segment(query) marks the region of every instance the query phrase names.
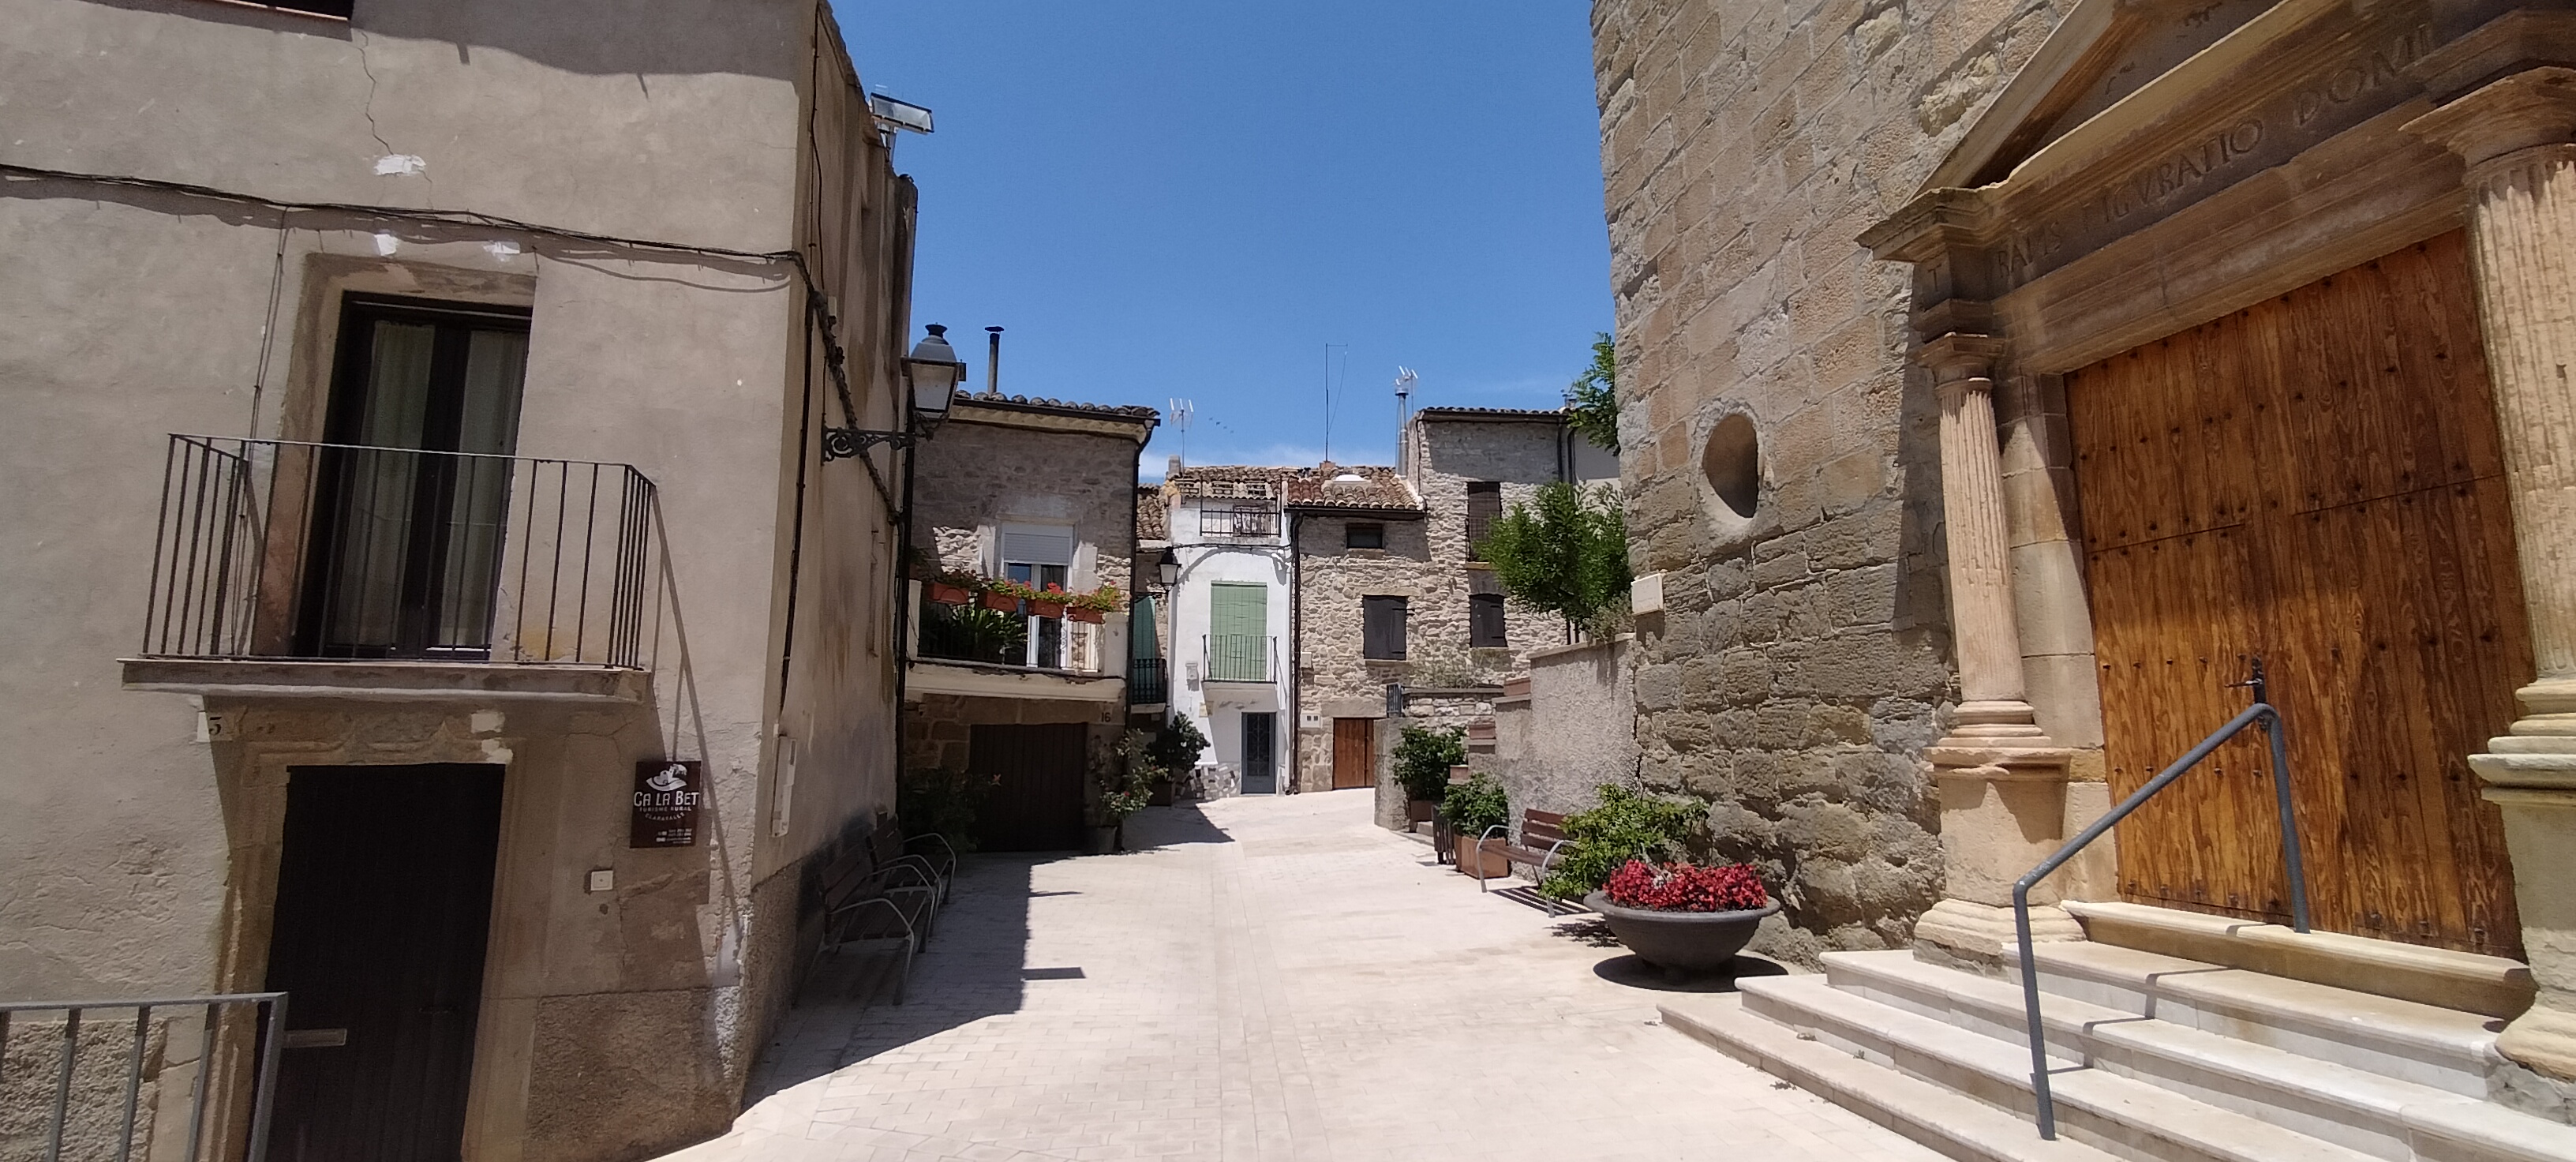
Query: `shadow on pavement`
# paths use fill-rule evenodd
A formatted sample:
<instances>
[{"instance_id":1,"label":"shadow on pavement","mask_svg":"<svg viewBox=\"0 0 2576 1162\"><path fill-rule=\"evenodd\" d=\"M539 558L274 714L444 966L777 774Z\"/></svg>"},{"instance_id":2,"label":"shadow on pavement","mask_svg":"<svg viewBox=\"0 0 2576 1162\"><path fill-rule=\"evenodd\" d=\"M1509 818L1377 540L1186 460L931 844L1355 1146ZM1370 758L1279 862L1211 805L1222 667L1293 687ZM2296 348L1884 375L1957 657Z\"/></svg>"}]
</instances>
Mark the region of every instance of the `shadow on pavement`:
<instances>
[{"instance_id":1,"label":"shadow on pavement","mask_svg":"<svg viewBox=\"0 0 2576 1162\"><path fill-rule=\"evenodd\" d=\"M745 1089L745 1109L781 1091L890 1050L992 1016L1020 1011L1027 979L1059 979L1065 969L1025 970L1033 867L1073 856L1060 853L993 853L967 855L961 862L947 903L941 908L923 948L914 956L902 1004L893 1000L898 955L847 959L823 958L803 983L795 1006L782 1015Z\"/></svg>"},{"instance_id":2,"label":"shadow on pavement","mask_svg":"<svg viewBox=\"0 0 2576 1162\"><path fill-rule=\"evenodd\" d=\"M1123 836L1126 851L1141 851L1184 845L1234 842L1232 837L1205 817L1197 804L1183 803L1164 807L1147 807L1126 817Z\"/></svg>"},{"instance_id":3,"label":"shadow on pavement","mask_svg":"<svg viewBox=\"0 0 2576 1162\"><path fill-rule=\"evenodd\" d=\"M1708 973L1672 974L1631 954L1612 957L1595 965L1595 975L1614 984L1657 992L1698 993L1724 993L1737 991L1737 981L1749 978L1787 975L1789 970L1777 962L1749 953L1739 953L1724 970Z\"/></svg>"}]
</instances>

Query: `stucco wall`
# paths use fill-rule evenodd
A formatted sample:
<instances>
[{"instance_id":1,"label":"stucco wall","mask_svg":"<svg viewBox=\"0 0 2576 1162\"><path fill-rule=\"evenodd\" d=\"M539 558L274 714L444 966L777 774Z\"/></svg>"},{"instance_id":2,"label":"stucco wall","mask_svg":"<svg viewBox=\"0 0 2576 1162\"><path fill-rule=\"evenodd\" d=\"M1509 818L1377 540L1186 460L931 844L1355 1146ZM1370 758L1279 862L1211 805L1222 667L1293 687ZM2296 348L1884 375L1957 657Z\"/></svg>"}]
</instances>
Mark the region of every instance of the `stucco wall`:
<instances>
[{"instance_id":1,"label":"stucco wall","mask_svg":"<svg viewBox=\"0 0 2576 1162\"><path fill-rule=\"evenodd\" d=\"M1526 808L1567 814L1597 805L1600 785L1635 786L1637 749L1632 734L1635 715L1629 666L1629 640L1541 650L1530 656L1530 692L1494 702L1495 744L1489 754L1470 754L1468 766L1494 775L1507 791L1515 817Z\"/></svg>"},{"instance_id":2,"label":"stucco wall","mask_svg":"<svg viewBox=\"0 0 2576 1162\"><path fill-rule=\"evenodd\" d=\"M1267 542L1204 539L1199 533L1198 500L1186 498L1172 512L1172 538L1183 571L1166 610L1173 632L1165 647L1171 675L1173 713L1191 717L1211 743L1201 762L1231 768L1217 783L1239 786L1244 762L1242 713L1275 713L1273 737L1277 792L1289 792L1293 776L1295 709L1289 702L1290 632L1290 559L1284 534ZM1265 585L1267 636L1276 640L1278 666L1268 683L1208 682L1207 643L1210 627L1210 585L1222 581ZM1211 507L1232 507L1233 500L1215 500Z\"/></svg>"},{"instance_id":3,"label":"stucco wall","mask_svg":"<svg viewBox=\"0 0 2576 1162\"><path fill-rule=\"evenodd\" d=\"M1665 615L1640 622L1635 693L1646 784L1707 798L1720 854L1757 860L1786 891L1792 930L1759 946L1800 961L1828 948L1903 947L1913 918L1939 896L1938 804L1919 756L1954 695L1941 584L1935 404L1907 372L1906 271L1874 260L1853 239L1910 197L1986 97L2042 40L2061 6L2024 0L1957 0L1897 7L1860 1L1789 6L1602 0L1594 6L1595 50L1621 375L1623 465L1634 567L1664 573ZM1749 416L1759 435L1759 502L1749 520L1727 510L1703 470L1709 432L1734 414Z\"/></svg>"},{"instance_id":4,"label":"stucco wall","mask_svg":"<svg viewBox=\"0 0 2576 1162\"><path fill-rule=\"evenodd\" d=\"M823 465L797 438L826 421L826 398L793 267L510 229L269 206L89 182L14 179L0 185L1 312L19 338L0 347L0 426L20 437L0 476L13 502L1 520L0 643L17 662L0 674L0 740L30 761L0 785L0 976L13 996L168 995L261 985L269 898L253 852L274 843L283 774L243 757L243 747L314 763L505 762L504 841L468 1148L482 1157L616 1158L721 1130L763 1026L790 984L799 863L891 799L891 531L859 464ZM354 26L188 0L0 2L0 104L15 110L0 162L187 182L274 197L436 207L664 241L776 251L789 245L800 190L893 211L898 187L841 94L818 115L834 157L799 150L814 10L802 3L516 6L481 3L361 4ZM644 619L646 701L578 713L471 699L288 706L208 696L256 738L199 742L196 697L121 690L119 660L139 646L168 432L318 439L341 299L350 290L523 305L532 315L519 454L632 464L659 486ZM896 214L821 239L816 275L848 296L850 364L864 421L883 425L899 306L884 299ZM622 826L635 759L702 759L713 789L704 844L680 851L628 851ZM776 782L779 737L801 746L797 784ZM385 154L420 154L426 171L375 173ZM584 892L591 868L617 872L615 893ZM787 563L803 567L790 640Z\"/></svg>"}]
</instances>

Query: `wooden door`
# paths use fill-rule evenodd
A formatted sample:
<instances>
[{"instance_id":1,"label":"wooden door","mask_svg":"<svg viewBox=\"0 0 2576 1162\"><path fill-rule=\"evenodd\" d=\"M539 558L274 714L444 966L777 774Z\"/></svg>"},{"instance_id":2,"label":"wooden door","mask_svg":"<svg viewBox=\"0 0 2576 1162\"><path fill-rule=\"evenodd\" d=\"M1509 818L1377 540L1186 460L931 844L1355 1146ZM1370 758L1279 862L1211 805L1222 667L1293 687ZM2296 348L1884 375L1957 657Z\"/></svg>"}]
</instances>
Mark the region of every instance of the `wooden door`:
<instances>
[{"instance_id":1,"label":"wooden door","mask_svg":"<svg viewBox=\"0 0 2576 1162\"><path fill-rule=\"evenodd\" d=\"M1277 750L1276 714L1272 712L1247 712L1240 714L1243 765L1242 792L1248 794L1276 794Z\"/></svg>"},{"instance_id":2,"label":"wooden door","mask_svg":"<svg viewBox=\"0 0 2576 1162\"><path fill-rule=\"evenodd\" d=\"M1077 851L1082 845L1086 725L1076 724L974 725L970 734L969 773L994 777L998 781L977 812L976 831L979 848L989 851Z\"/></svg>"},{"instance_id":3,"label":"wooden door","mask_svg":"<svg viewBox=\"0 0 2576 1162\"><path fill-rule=\"evenodd\" d=\"M279 1162L454 1162L460 1155L498 846L502 768L480 764L387 767L298 767L290 775L266 987L287 992L288 1035L282 1055L269 1157Z\"/></svg>"},{"instance_id":4,"label":"wooden door","mask_svg":"<svg viewBox=\"0 0 2576 1162\"><path fill-rule=\"evenodd\" d=\"M1334 722L1334 739L1332 781L1333 789L1365 788L1374 786L1374 719L1336 718Z\"/></svg>"},{"instance_id":5,"label":"wooden door","mask_svg":"<svg viewBox=\"0 0 2576 1162\"><path fill-rule=\"evenodd\" d=\"M2240 683L2259 655L2284 716L2314 921L2322 929L2507 956L2520 955L2520 934L2499 818L2464 760L2515 717L2514 687L2532 673L2498 441L2462 236L2455 231L2070 374L2067 384L2112 791L2125 796L2250 702ZM2264 742L2249 732L2133 816L2118 834L2120 890L2132 900L2279 921L2289 903Z\"/></svg>"}]
</instances>

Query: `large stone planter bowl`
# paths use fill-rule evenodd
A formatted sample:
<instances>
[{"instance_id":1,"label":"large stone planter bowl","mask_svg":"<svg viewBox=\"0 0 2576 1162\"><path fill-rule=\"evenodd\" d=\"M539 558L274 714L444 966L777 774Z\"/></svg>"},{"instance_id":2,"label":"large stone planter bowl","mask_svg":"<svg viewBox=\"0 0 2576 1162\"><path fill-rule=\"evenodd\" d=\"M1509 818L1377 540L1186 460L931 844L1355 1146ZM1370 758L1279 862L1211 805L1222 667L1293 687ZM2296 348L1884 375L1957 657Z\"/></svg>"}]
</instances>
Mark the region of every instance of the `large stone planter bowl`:
<instances>
[{"instance_id":1,"label":"large stone planter bowl","mask_svg":"<svg viewBox=\"0 0 2576 1162\"><path fill-rule=\"evenodd\" d=\"M1605 892L1596 890L1584 896L1584 905L1603 916L1613 934L1639 958L1670 973L1706 972L1722 968L1751 940L1761 920L1779 911L1783 905L1776 897L1762 909L1719 912L1687 912L1634 909L1612 904Z\"/></svg>"}]
</instances>

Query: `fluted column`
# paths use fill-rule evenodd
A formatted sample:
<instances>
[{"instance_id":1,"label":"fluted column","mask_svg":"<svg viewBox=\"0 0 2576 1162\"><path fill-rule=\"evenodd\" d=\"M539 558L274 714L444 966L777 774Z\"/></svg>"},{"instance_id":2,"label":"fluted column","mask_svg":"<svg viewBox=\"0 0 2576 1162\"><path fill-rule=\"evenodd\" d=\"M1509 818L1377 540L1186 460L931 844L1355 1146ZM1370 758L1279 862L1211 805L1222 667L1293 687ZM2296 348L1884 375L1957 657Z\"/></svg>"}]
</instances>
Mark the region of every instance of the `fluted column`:
<instances>
[{"instance_id":1,"label":"fluted column","mask_svg":"<svg viewBox=\"0 0 2576 1162\"><path fill-rule=\"evenodd\" d=\"M2451 101L2406 126L2465 157L2473 270L2512 508L2536 677L2517 691L2524 714L2469 762L2502 812L2528 959L2540 993L2534 1007L2506 1027L2497 1048L2515 1061L2562 1081L2576 1081L2576 696L2576 172L2576 68L2542 67L2513 74Z\"/></svg>"},{"instance_id":2,"label":"fluted column","mask_svg":"<svg viewBox=\"0 0 2576 1162\"><path fill-rule=\"evenodd\" d=\"M2009 891L2015 878L2052 852L2063 834L2065 781L2070 752L2045 736L2027 699L2015 606L1991 371L2003 344L1992 336L1954 332L1925 343L1920 354L1939 392L1943 504L1951 621L1962 698L1951 733L1926 750L1941 793L1946 897L1917 922L1917 950L1995 967L2014 943ZM2080 938L2073 918L2054 906L2034 910L2034 937L2042 940ZM2044 905L2055 897L2042 892L2033 901Z\"/></svg>"}]
</instances>

